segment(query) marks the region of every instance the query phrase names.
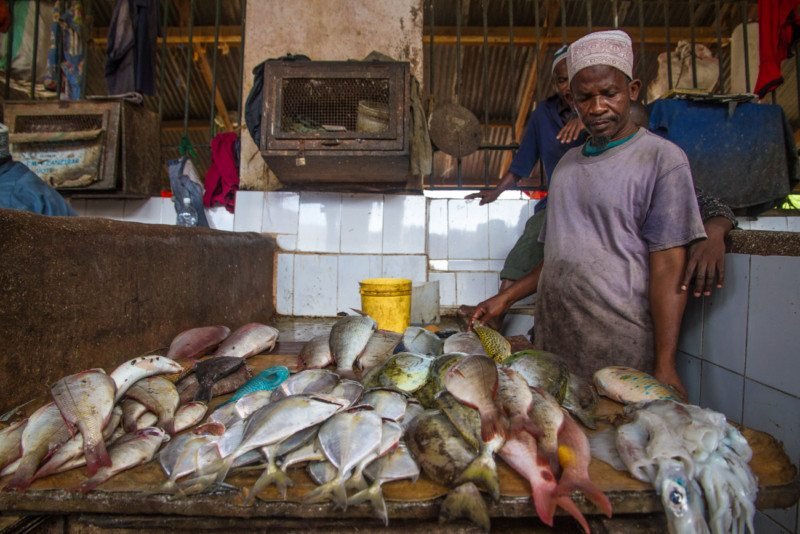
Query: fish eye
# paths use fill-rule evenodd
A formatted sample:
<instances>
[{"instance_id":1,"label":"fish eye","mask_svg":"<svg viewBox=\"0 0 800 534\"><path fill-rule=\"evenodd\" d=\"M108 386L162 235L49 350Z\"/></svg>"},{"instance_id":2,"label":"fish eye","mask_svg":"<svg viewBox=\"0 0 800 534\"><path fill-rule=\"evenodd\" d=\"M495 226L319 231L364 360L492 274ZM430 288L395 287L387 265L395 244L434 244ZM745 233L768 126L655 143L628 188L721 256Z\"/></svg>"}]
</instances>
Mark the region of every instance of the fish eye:
<instances>
[{"instance_id":1,"label":"fish eye","mask_svg":"<svg viewBox=\"0 0 800 534\"><path fill-rule=\"evenodd\" d=\"M679 491L675 490L673 490L670 494L669 499L671 503L677 506L680 506L683 502L683 496Z\"/></svg>"}]
</instances>

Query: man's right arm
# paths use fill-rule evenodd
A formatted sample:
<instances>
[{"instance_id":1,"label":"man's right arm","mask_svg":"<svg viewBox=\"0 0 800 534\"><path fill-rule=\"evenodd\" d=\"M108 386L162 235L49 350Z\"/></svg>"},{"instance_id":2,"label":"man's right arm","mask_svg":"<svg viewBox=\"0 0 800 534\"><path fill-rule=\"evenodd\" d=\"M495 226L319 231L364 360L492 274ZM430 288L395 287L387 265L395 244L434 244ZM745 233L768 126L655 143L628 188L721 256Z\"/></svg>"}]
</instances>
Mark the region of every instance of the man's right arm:
<instances>
[{"instance_id":1,"label":"man's right arm","mask_svg":"<svg viewBox=\"0 0 800 534\"><path fill-rule=\"evenodd\" d=\"M515 282L510 286L496 295L478 304L469 322L470 327L476 321L485 323L505 313L512 304L536 292L540 276L542 270L543 262L540 262L532 271Z\"/></svg>"},{"instance_id":2,"label":"man's right arm","mask_svg":"<svg viewBox=\"0 0 800 534\"><path fill-rule=\"evenodd\" d=\"M502 179L494 189L483 190L466 196L465 199L480 199L479 205L487 204L496 201L499 195L503 192L516 184L520 177L509 171L505 173Z\"/></svg>"}]
</instances>

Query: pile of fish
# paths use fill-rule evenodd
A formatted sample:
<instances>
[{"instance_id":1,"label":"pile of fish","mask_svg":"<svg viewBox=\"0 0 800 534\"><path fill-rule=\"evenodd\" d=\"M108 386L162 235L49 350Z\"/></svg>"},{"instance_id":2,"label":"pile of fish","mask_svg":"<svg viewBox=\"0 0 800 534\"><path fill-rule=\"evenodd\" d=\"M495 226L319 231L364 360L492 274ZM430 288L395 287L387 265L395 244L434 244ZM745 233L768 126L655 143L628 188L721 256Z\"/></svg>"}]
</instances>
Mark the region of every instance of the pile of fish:
<instances>
[{"instance_id":1,"label":"pile of fish","mask_svg":"<svg viewBox=\"0 0 800 534\"><path fill-rule=\"evenodd\" d=\"M627 471L635 478L652 485L661 497L671 533L737 533L754 532L753 521L757 491L757 481L748 464L752 457L752 452L744 436L719 413L693 405L680 403L674 397L674 393L649 375L630 368L612 367L598 371L594 378L600 392L626 404L624 423L614 429L602 431L594 435L591 441L592 455L622 471Z\"/></svg>"},{"instance_id":2,"label":"pile of fish","mask_svg":"<svg viewBox=\"0 0 800 534\"><path fill-rule=\"evenodd\" d=\"M230 330L225 327L207 327L191 330L178 335L169 350L169 357L154 355L132 358L108 374L102 369L92 369L64 377L51 386L52 402L47 403L26 419L13 424L0 431L0 476L13 474L5 489L24 491L38 478L84 466L89 477L77 490L88 492L118 473L151 460L162 444L172 436L199 423L206 414L208 401L220 380L244 367L244 357L273 348L278 330L254 323L242 328L229 337ZM218 345L215 355L185 368L176 358L193 358ZM181 377L180 385L192 381L195 385L192 394L184 396L177 386L164 376Z\"/></svg>"}]
</instances>

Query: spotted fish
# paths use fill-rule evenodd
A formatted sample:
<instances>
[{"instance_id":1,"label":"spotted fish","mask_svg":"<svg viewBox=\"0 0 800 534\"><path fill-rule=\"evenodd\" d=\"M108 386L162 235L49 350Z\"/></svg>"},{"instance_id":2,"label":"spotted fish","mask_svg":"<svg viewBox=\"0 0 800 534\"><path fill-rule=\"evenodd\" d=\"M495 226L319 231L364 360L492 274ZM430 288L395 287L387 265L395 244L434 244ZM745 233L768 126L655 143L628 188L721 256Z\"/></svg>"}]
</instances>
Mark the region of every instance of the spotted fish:
<instances>
[{"instance_id":1,"label":"spotted fish","mask_svg":"<svg viewBox=\"0 0 800 534\"><path fill-rule=\"evenodd\" d=\"M475 324L473 330L480 340L486 353L497 363L501 363L511 355L511 343L503 337L502 334L486 326Z\"/></svg>"},{"instance_id":2,"label":"spotted fish","mask_svg":"<svg viewBox=\"0 0 800 534\"><path fill-rule=\"evenodd\" d=\"M611 366L599 370L595 373L593 379L599 394L624 404L630 404L644 401L661 400L681 400L675 391L648 374L629 367Z\"/></svg>"}]
</instances>

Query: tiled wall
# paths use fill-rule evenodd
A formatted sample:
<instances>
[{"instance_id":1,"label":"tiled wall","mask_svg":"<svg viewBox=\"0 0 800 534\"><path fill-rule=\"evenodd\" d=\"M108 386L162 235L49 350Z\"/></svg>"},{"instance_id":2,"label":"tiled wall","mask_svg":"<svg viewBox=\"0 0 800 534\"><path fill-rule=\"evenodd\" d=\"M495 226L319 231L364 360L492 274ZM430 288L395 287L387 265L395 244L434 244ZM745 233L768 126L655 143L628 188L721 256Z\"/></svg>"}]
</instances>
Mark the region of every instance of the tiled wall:
<instances>
[{"instance_id":1,"label":"tiled wall","mask_svg":"<svg viewBox=\"0 0 800 534\"><path fill-rule=\"evenodd\" d=\"M800 281L800 257L762 256L727 254L725 288L715 291L711 297L691 300L684 319L678 358L679 370L689 391L691 401L724 413L733 421L769 433L783 442L787 453L794 464L800 463L800 339ZM800 524L796 505L786 510L770 510L757 514L757 532L799 532Z\"/></svg>"}]
</instances>

